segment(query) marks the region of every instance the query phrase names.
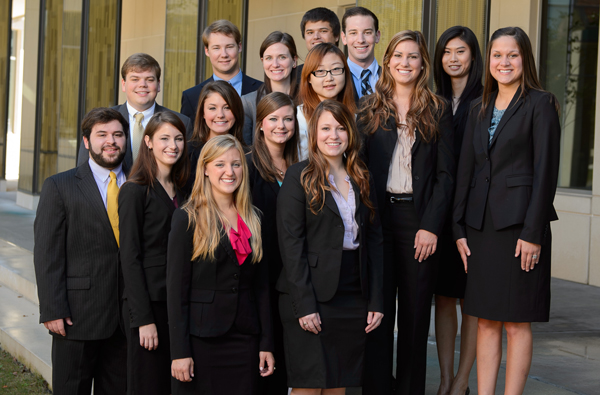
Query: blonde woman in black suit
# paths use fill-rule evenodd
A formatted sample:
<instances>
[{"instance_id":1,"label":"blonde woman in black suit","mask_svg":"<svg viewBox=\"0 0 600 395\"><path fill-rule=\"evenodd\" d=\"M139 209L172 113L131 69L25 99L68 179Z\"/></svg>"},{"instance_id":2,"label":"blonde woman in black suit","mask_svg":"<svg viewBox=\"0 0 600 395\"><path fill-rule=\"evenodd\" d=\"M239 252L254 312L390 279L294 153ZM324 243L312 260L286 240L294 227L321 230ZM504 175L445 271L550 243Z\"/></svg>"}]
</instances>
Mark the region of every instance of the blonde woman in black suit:
<instances>
[{"instance_id":1,"label":"blonde woman in black suit","mask_svg":"<svg viewBox=\"0 0 600 395\"><path fill-rule=\"evenodd\" d=\"M185 143L186 130L182 121L172 112L162 112L154 115L147 125L129 180L120 189L119 202L120 256L125 286L123 314L128 340L128 394L146 394L169 395L171 391L169 334L167 315L166 265L167 261L167 241L173 212L182 201L180 190L186 182L189 167Z\"/></svg>"},{"instance_id":2,"label":"blonde woman in black suit","mask_svg":"<svg viewBox=\"0 0 600 395\"><path fill-rule=\"evenodd\" d=\"M169 237L167 277L167 291L172 363L171 371L176 380L172 394L208 394L213 395L256 394L259 377L273 374L274 364L267 267L263 260L259 211L251 205L247 167L241 143L230 134L211 138L205 145L198 160L196 180L188 202L174 213Z\"/></svg>"},{"instance_id":3,"label":"blonde woman in black suit","mask_svg":"<svg viewBox=\"0 0 600 395\"><path fill-rule=\"evenodd\" d=\"M276 288L281 292L279 305L284 334L288 381L294 395L336 395L345 393L345 387L356 387L362 385L362 379L366 334L378 327L382 317L383 303L381 291L382 275L382 241L381 230L374 206L373 184L368 171L359 157L360 141L355 125L354 116L346 106L334 100L323 100L316 108L309 125L309 159L291 166L288 170L277 200L277 225L283 269Z\"/></svg>"},{"instance_id":4,"label":"blonde woman in black suit","mask_svg":"<svg viewBox=\"0 0 600 395\"><path fill-rule=\"evenodd\" d=\"M483 98L471 108L459 161L454 209L454 234L468 276L465 297L465 313L478 317L477 352L478 394L494 394L502 353L502 329L507 329L507 362L505 394L522 394L532 360L532 341L531 322L549 321L551 239L550 222L558 219L553 204L557 184L560 146L560 127L556 97L544 91L538 81L531 44L525 32L516 26L498 29L492 36L487 51Z\"/></svg>"},{"instance_id":5,"label":"blonde woman in black suit","mask_svg":"<svg viewBox=\"0 0 600 395\"><path fill-rule=\"evenodd\" d=\"M264 97L259 103L256 114L257 118L254 134L255 138L251 153L247 154L250 184L253 204L263 213L262 230L263 252L263 260L268 264L269 272L271 310L273 317L273 327L275 354L279 369L277 373L264 380L260 380L261 394L266 395L287 395L288 391L283 339L283 331L278 308L279 295L275 288L275 284L282 270L282 263L277 234L276 213L277 198L288 167L298 162L298 142L296 108L292 99L289 95L279 92L272 92Z\"/></svg>"}]
</instances>

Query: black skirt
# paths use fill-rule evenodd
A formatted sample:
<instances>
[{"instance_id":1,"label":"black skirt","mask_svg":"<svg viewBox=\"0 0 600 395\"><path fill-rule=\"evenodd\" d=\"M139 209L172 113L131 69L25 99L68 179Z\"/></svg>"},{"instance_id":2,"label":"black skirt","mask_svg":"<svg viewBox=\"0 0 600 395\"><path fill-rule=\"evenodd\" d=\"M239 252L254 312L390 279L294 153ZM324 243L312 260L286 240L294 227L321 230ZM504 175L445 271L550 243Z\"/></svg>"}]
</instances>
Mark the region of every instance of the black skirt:
<instances>
[{"instance_id":1,"label":"black skirt","mask_svg":"<svg viewBox=\"0 0 600 395\"><path fill-rule=\"evenodd\" d=\"M288 385L294 388L329 388L356 387L362 385L362 378L366 337L367 301L362 297L358 263L358 251L343 251L339 284L335 295L330 301L316 304L321 318L321 332L317 335L300 327L298 319L294 317L290 295L281 294L279 304L284 333L284 340Z\"/></svg>"},{"instance_id":2,"label":"black skirt","mask_svg":"<svg viewBox=\"0 0 600 395\"><path fill-rule=\"evenodd\" d=\"M524 225L515 225L496 231L493 226L491 212L488 205L484 219L482 229L477 230L467 226L467 239L471 254L468 260L468 275L464 307L466 314L490 320L506 322L545 322L549 321L551 266L551 234L549 226L541 250L539 262L534 269L527 272L521 269L521 256L515 258L516 245Z\"/></svg>"}]
</instances>

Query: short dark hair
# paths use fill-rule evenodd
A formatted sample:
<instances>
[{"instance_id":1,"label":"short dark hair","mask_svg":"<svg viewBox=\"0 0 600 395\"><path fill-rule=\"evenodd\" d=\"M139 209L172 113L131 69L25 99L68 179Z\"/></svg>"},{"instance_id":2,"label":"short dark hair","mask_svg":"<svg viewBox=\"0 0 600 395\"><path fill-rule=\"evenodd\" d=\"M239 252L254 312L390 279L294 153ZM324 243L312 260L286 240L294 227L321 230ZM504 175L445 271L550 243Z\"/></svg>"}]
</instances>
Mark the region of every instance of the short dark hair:
<instances>
[{"instance_id":1,"label":"short dark hair","mask_svg":"<svg viewBox=\"0 0 600 395\"><path fill-rule=\"evenodd\" d=\"M129 124L128 122L119 111L111 108L101 107L97 107L88 112L83 119L81 125L82 133L83 137L89 140L93 127L97 124L105 124L115 120L119 121L123 127L123 131L127 139L129 132Z\"/></svg>"},{"instance_id":2,"label":"short dark hair","mask_svg":"<svg viewBox=\"0 0 600 395\"><path fill-rule=\"evenodd\" d=\"M317 7L306 12L302 18L300 28L301 26L301 33L303 38L305 38L305 26L307 22L316 22L323 21L328 22L331 28L334 35L339 41L340 33L340 22L338 16L334 12L327 8L323 7Z\"/></svg>"},{"instance_id":3,"label":"short dark hair","mask_svg":"<svg viewBox=\"0 0 600 395\"><path fill-rule=\"evenodd\" d=\"M222 19L213 22L207 27L203 30L202 37L203 43L205 48L208 48L209 38L211 34L216 33L223 34L231 37L235 40L238 45L241 43L241 34L237 26L228 20Z\"/></svg>"},{"instance_id":4,"label":"short dark hair","mask_svg":"<svg viewBox=\"0 0 600 395\"><path fill-rule=\"evenodd\" d=\"M159 64L153 57L148 54L144 53L135 53L128 57L123 64L121 71L121 75L123 80L125 80L128 73L132 71L147 71L149 70L155 73L157 80L160 81L161 73L161 69Z\"/></svg>"},{"instance_id":5,"label":"short dark hair","mask_svg":"<svg viewBox=\"0 0 600 395\"><path fill-rule=\"evenodd\" d=\"M342 31L346 34L346 22L347 18L355 16L365 16L373 18L374 23L375 33L379 30L379 22L377 16L373 12L368 9L364 7L356 6L358 7L352 7L347 9L344 14L341 22L342 26Z\"/></svg>"}]
</instances>

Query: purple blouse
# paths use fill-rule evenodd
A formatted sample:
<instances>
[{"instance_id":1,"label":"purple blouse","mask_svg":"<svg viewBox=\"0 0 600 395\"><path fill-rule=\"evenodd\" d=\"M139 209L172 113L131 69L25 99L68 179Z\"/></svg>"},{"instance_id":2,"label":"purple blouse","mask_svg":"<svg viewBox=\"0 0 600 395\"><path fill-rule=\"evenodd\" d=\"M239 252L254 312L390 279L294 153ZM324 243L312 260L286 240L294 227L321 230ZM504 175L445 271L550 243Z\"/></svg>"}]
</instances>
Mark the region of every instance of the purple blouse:
<instances>
[{"instance_id":1,"label":"purple blouse","mask_svg":"<svg viewBox=\"0 0 600 395\"><path fill-rule=\"evenodd\" d=\"M343 244L343 250L355 250L359 247L358 238L358 225L355 220L356 206L356 201L354 192L349 175L345 177L344 181L348 182L349 185L348 200L346 201L339 191L335 184L333 175L331 173L327 178L332 187L331 192L336 203L344 224L345 230Z\"/></svg>"}]
</instances>

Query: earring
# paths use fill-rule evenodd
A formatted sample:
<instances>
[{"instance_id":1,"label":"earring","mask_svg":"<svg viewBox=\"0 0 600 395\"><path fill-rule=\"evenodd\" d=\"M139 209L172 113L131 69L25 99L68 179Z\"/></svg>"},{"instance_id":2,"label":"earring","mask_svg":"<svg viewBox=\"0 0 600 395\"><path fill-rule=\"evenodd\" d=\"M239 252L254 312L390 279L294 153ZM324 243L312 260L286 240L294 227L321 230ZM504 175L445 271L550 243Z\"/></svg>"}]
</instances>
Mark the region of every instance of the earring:
<instances>
[{"instance_id":1,"label":"earring","mask_svg":"<svg viewBox=\"0 0 600 395\"><path fill-rule=\"evenodd\" d=\"M422 66L421 69L422 70L425 68Z\"/></svg>"}]
</instances>

